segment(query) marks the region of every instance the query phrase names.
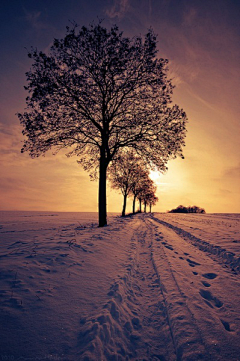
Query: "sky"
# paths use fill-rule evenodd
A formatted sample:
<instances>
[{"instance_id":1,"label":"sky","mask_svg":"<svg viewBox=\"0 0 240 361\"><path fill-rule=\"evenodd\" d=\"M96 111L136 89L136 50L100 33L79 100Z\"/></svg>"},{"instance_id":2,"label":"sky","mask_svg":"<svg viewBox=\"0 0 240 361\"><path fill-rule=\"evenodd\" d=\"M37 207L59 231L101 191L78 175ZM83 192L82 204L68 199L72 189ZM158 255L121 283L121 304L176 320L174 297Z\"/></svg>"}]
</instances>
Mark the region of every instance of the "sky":
<instances>
[{"instance_id":1,"label":"sky","mask_svg":"<svg viewBox=\"0 0 240 361\"><path fill-rule=\"evenodd\" d=\"M2 0L0 6L0 47L1 51L0 66L0 210L58 211L97 212L97 202L98 183L90 180L89 176L79 165L76 158L67 158L63 151L54 156L50 150L45 156L33 159L26 153L20 153L23 142L22 130L16 113L24 111L27 94L23 87L26 83L25 73L31 68L31 61L27 56L27 52L32 46L47 53L54 38L63 38L66 33L66 27L74 21L80 26L87 26L100 18L108 29L116 23L126 36L144 35L151 26L158 35L158 57L169 59L169 76L175 86L173 97L173 104L178 104L187 114L188 118L186 144L184 151L185 160L177 159L169 161L168 170L165 175L154 173L152 176L157 185L157 194L159 201L153 210L163 212L181 205L196 205L203 208L209 213L231 213L240 212L240 141L240 104L239 100L240 82L240 0L68 0L64 1L54 0ZM122 196L108 186L107 202L108 212L121 212ZM130 198L128 204L128 211L132 210Z\"/></svg>"}]
</instances>

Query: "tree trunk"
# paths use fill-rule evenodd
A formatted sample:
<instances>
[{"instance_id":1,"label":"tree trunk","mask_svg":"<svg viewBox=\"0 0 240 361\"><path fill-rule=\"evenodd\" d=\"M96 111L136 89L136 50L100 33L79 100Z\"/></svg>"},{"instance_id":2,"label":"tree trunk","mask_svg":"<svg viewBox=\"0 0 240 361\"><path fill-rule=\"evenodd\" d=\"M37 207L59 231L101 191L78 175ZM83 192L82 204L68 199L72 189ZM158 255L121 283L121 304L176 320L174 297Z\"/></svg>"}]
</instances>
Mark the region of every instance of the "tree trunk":
<instances>
[{"instance_id":1,"label":"tree trunk","mask_svg":"<svg viewBox=\"0 0 240 361\"><path fill-rule=\"evenodd\" d=\"M142 212L141 205L141 199L139 199L139 212L141 213Z\"/></svg>"},{"instance_id":2,"label":"tree trunk","mask_svg":"<svg viewBox=\"0 0 240 361\"><path fill-rule=\"evenodd\" d=\"M134 196L133 201L133 215L135 212L135 206L136 196Z\"/></svg>"},{"instance_id":3,"label":"tree trunk","mask_svg":"<svg viewBox=\"0 0 240 361\"><path fill-rule=\"evenodd\" d=\"M144 211L146 214L146 208L147 204L148 203L144 202Z\"/></svg>"},{"instance_id":4,"label":"tree trunk","mask_svg":"<svg viewBox=\"0 0 240 361\"><path fill-rule=\"evenodd\" d=\"M107 214L106 195L106 177L107 163L105 158L105 154L103 157L102 154L100 159L99 178L99 188L98 201L99 201L98 205L99 223L99 227L103 227L103 226L107 225Z\"/></svg>"},{"instance_id":5,"label":"tree trunk","mask_svg":"<svg viewBox=\"0 0 240 361\"><path fill-rule=\"evenodd\" d=\"M151 214L152 205L150 202L150 212Z\"/></svg>"},{"instance_id":6,"label":"tree trunk","mask_svg":"<svg viewBox=\"0 0 240 361\"><path fill-rule=\"evenodd\" d=\"M122 212L122 216L124 217L126 212L126 208L127 198L127 194L124 194L124 199Z\"/></svg>"}]
</instances>

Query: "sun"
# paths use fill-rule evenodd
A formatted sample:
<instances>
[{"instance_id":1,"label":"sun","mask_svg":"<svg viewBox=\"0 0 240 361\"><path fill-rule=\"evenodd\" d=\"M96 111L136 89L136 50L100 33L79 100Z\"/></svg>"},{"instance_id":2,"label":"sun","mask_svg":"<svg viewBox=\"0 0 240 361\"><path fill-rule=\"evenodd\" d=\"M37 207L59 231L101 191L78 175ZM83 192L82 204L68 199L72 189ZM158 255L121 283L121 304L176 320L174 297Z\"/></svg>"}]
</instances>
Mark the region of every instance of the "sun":
<instances>
[{"instance_id":1,"label":"sun","mask_svg":"<svg viewBox=\"0 0 240 361\"><path fill-rule=\"evenodd\" d=\"M160 179L162 176L162 174L161 173L157 171L152 171L151 169L150 174L151 175L149 175L152 180L157 184L160 184Z\"/></svg>"}]
</instances>

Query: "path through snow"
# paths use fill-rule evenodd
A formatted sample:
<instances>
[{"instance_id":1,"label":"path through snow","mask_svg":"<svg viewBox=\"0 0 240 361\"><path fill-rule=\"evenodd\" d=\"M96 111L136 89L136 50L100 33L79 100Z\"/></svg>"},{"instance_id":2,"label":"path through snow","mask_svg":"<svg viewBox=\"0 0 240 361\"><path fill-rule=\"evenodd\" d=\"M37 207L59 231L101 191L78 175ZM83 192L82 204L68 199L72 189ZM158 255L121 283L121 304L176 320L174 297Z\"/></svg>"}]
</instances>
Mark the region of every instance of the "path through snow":
<instances>
[{"instance_id":1,"label":"path through snow","mask_svg":"<svg viewBox=\"0 0 240 361\"><path fill-rule=\"evenodd\" d=\"M240 298L239 265L239 217L204 215L182 215L156 214L139 214L132 217L111 217L109 226L99 229L91 217L81 219L81 214L68 218L56 213L56 218L41 219L33 214L33 220L24 224L15 219L1 220L0 236L1 240L0 249L1 275L0 284L0 318L1 326L0 357L16 360L153 360L171 361L178 360L190 361L199 360L240 361L240 325L239 302ZM215 234L221 227L224 240L218 241L221 233ZM227 232L225 221L226 217L228 226Z\"/></svg>"}]
</instances>

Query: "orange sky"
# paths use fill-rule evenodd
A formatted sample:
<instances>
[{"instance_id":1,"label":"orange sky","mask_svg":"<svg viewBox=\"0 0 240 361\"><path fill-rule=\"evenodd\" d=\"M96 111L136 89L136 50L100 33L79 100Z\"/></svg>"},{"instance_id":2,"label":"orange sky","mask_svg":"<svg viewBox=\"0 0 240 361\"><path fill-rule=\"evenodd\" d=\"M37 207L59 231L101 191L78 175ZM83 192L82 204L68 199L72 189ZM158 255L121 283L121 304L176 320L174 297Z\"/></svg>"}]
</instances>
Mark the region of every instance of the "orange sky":
<instances>
[{"instance_id":1,"label":"orange sky","mask_svg":"<svg viewBox=\"0 0 240 361\"><path fill-rule=\"evenodd\" d=\"M57 1L53 0L50 5L33 4L31 0L21 1L13 1L1 9L1 26L5 36L0 45L4 55L1 60L0 161L1 168L0 181L0 210L97 211L97 182L91 182L87 173L82 170L74 158L67 158L63 153L53 156L50 152L44 157L32 159L26 154L20 154L22 141L21 128L15 113L24 110L26 94L23 89L25 81L25 73L30 67L30 61L27 57L25 47L36 46L46 52L54 37L63 37L69 19L74 19L81 25L86 25L98 17L104 17L106 26L117 23L126 35L144 34L151 24L158 36L159 56L170 59L169 70L175 86L173 100L186 111L189 119L184 158L170 161L168 165L169 169L165 175L154 175L158 188L157 193L159 201L154 210L165 211L180 205L196 205L205 208L207 212L240 212L240 195L239 178L240 174L239 119L240 40L239 21L240 3L233 1L188 1L166 0L154 1L140 0L102 1L100 6L98 1L89 0L88 4L84 1L71 1L69 6L61 5L56 8ZM108 189L108 211L121 212L122 197L115 191Z\"/></svg>"}]
</instances>

